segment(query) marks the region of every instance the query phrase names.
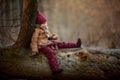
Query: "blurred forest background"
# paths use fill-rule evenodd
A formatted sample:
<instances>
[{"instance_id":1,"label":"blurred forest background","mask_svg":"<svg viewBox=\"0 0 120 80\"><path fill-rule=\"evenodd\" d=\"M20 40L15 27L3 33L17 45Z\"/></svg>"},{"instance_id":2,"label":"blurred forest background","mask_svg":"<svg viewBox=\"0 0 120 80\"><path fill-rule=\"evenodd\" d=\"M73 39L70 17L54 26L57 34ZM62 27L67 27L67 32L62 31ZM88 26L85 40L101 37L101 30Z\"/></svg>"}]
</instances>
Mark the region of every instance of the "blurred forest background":
<instances>
[{"instance_id":1,"label":"blurred forest background","mask_svg":"<svg viewBox=\"0 0 120 80\"><path fill-rule=\"evenodd\" d=\"M83 46L89 47L104 48L120 48L120 0L38 0L39 4L39 10L47 17L48 21L48 25L51 32L51 33L55 33L59 35L59 40L62 41L71 42L76 41L78 37L80 37L83 43ZM23 0L0 0L0 47L4 47L14 44L18 36L21 24L21 19L23 11Z\"/></svg>"}]
</instances>

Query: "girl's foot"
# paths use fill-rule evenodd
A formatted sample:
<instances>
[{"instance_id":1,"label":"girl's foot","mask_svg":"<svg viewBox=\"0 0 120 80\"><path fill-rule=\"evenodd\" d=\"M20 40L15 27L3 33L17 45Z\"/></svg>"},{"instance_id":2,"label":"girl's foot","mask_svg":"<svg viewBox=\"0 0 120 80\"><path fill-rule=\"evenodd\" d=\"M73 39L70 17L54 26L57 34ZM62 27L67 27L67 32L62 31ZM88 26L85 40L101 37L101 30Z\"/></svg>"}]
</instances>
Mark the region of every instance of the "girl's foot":
<instances>
[{"instance_id":1,"label":"girl's foot","mask_svg":"<svg viewBox=\"0 0 120 80\"><path fill-rule=\"evenodd\" d=\"M81 49L81 39L79 37L76 44L78 48L79 46Z\"/></svg>"}]
</instances>

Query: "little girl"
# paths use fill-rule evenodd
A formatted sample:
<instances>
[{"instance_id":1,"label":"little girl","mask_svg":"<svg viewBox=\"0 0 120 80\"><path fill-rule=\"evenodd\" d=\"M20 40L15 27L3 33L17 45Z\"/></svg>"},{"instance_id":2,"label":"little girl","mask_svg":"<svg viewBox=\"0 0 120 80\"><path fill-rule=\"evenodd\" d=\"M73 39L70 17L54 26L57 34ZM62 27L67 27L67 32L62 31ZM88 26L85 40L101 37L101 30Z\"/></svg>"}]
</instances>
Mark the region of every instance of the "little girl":
<instances>
[{"instance_id":1,"label":"little girl","mask_svg":"<svg viewBox=\"0 0 120 80\"><path fill-rule=\"evenodd\" d=\"M73 43L57 42L53 40L57 40L57 38L58 38L56 34L51 35L48 30L48 27L46 21L47 23L47 19L38 11L37 13L36 26L36 27L33 34L31 41L32 54L33 56L40 51L43 53L44 53L48 60L49 65L52 71L52 74L54 74L62 72L63 70L60 68L59 67L55 54L54 50L53 49L59 48L57 49L66 48L80 48L81 46L81 41L82 40L78 39L77 43Z\"/></svg>"}]
</instances>

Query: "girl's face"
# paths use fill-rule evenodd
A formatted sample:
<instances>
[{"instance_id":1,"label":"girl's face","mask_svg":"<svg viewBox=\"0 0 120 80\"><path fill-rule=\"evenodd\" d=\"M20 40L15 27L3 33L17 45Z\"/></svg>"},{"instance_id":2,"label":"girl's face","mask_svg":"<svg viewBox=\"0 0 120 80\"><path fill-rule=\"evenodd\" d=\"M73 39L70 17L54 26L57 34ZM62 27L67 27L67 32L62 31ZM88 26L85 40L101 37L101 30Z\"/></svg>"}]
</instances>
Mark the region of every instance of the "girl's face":
<instances>
[{"instance_id":1,"label":"girl's face","mask_svg":"<svg viewBox=\"0 0 120 80\"><path fill-rule=\"evenodd\" d=\"M43 29L48 29L47 23L43 23L43 25L42 23L40 27Z\"/></svg>"}]
</instances>

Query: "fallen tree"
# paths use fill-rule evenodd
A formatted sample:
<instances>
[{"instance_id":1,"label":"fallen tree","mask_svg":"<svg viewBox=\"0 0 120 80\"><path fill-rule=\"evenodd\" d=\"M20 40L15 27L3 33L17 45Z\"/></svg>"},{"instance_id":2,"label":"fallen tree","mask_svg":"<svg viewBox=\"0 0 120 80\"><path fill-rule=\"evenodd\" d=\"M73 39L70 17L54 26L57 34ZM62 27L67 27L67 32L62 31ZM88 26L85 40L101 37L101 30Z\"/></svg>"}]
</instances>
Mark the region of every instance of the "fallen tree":
<instances>
[{"instance_id":1,"label":"fallen tree","mask_svg":"<svg viewBox=\"0 0 120 80\"><path fill-rule=\"evenodd\" d=\"M64 71L57 76L58 79L63 80L102 80L115 80L120 79L120 50L118 49L100 49L96 50L92 49L78 49L74 48L76 49L69 49L55 50L58 61L61 68L63 68ZM48 80L52 78L51 70L50 69L45 56L41 53L33 57L32 55L31 57L31 51L29 48L28 50L26 49L20 48L22 49L9 49L11 50L3 49L0 50L0 76L6 78L17 78L22 79L20 78L29 79L41 79L43 78L44 80L46 79Z\"/></svg>"}]
</instances>

